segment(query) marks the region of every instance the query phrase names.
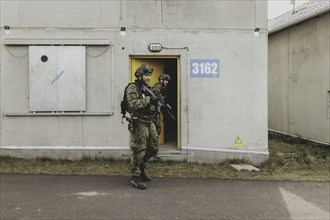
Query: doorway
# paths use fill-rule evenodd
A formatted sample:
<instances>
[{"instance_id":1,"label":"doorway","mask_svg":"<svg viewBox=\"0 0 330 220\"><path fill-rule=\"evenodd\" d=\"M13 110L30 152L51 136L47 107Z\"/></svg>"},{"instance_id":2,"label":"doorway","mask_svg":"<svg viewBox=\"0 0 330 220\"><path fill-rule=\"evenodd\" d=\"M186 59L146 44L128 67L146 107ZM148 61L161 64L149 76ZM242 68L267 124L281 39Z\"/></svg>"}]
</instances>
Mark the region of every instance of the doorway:
<instances>
[{"instance_id":1,"label":"doorway","mask_svg":"<svg viewBox=\"0 0 330 220\"><path fill-rule=\"evenodd\" d=\"M132 56L130 60L131 66L131 72L130 81L132 82L136 80L134 74L136 69L143 63L147 64L150 68L154 69L151 80L151 84L152 86L158 82L158 78L161 74L165 73L170 75L171 79L168 85L167 90L167 97L166 101L171 107L171 113L176 117L173 119L166 113L161 113L161 132L158 139L160 150L169 150L180 149L179 145L180 141L179 139L180 135L179 122L180 122L179 105L179 70L178 65L179 61L179 57L171 56L159 56L155 57L145 56Z\"/></svg>"}]
</instances>

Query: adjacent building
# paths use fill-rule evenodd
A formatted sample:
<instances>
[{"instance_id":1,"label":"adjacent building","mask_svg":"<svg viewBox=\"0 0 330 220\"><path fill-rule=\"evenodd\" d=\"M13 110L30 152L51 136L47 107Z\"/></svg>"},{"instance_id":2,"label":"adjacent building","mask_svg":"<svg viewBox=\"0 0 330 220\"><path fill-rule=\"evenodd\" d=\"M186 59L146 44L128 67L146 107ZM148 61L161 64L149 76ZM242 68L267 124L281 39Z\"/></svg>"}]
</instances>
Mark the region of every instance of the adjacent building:
<instances>
[{"instance_id":1,"label":"adjacent building","mask_svg":"<svg viewBox=\"0 0 330 220\"><path fill-rule=\"evenodd\" d=\"M269 101L269 128L273 131L293 135L330 145L330 45L330 40L329 36L330 28L330 1L311 1L302 5L295 10L273 19L269 23L269 77L268 81L269 85L268 97Z\"/></svg>"}]
</instances>

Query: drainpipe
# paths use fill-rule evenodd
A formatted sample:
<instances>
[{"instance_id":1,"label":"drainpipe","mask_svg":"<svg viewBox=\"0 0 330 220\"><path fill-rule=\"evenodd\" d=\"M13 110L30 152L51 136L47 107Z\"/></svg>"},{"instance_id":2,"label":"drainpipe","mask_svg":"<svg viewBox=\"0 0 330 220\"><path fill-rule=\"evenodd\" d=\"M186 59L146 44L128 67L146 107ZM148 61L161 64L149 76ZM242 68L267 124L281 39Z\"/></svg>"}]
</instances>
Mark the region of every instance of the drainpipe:
<instances>
[{"instance_id":1,"label":"drainpipe","mask_svg":"<svg viewBox=\"0 0 330 220\"><path fill-rule=\"evenodd\" d=\"M114 55L113 46L112 44L108 45L111 47L111 94L112 92L111 97L111 112L114 113L114 99L115 101L114 96L115 98L114 91L115 91L114 88L114 72L113 74L114 70L114 64L113 66L114 62L113 63L114 57L113 59Z\"/></svg>"},{"instance_id":2,"label":"drainpipe","mask_svg":"<svg viewBox=\"0 0 330 220\"><path fill-rule=\"evenodd\" d=\"M190 145L190 128L189 130L190 124L190 81L189 66L190 54L188 46L187 48L187 56L186 60L187 80L187 151L189 151ZM189 154L187 154L187 160L189 163Z\"/></svg>"}]
</instances>

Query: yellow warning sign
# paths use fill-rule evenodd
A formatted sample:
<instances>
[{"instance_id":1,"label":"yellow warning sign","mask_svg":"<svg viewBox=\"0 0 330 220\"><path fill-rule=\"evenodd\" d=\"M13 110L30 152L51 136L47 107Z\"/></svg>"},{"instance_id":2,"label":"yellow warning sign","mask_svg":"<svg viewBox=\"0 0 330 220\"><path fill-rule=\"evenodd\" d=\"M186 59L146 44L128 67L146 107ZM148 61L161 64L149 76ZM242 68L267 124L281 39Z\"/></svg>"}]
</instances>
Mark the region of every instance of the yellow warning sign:
<instances>
[{"instance_id":1,"label":"yellow warning sign","mask_svg":"<svg viewBox=\"0 0 330 220\"><path fill-rule=\"evenodd\" d=\"M238 137L237 137L234 143L234 146L237 147L242 147L243 145L243 144L240 138Z\"/></svg>"}]
</instances>

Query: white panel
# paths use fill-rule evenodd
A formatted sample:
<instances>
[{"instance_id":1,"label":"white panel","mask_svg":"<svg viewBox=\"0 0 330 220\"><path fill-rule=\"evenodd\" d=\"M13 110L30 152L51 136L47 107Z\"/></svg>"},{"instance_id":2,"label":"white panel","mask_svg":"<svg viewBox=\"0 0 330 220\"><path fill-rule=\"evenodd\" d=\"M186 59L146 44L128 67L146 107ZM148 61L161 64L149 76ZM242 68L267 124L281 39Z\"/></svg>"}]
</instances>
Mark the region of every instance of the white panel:
<instances>
[{"instance_id":1,"label":"white panel","mask_svg":"<svg viewBox=\"0 0 330 220\"><path fill-rule=\"evenodd\" d=\"M86 111L86 55L84 46L29 46L29 81L30 111ZM42 61L42 56L47 57L46 60Z\"/></svg>"},{"instance_id":2,"label":"white panel","mask_svg":"<svg viewBox=\"0 0 330 220\"><path fill-rule=\"evenodd\" d=\"M106 39L43 39L23 38L7 38L3 40L4 45L39 45L37 46L46 45L69 45L73 46L77 45L81 46L82 45L97 45L95 46L105 45L109 46L111 44L110 40Z\"/></svg>"}]
</instances>

